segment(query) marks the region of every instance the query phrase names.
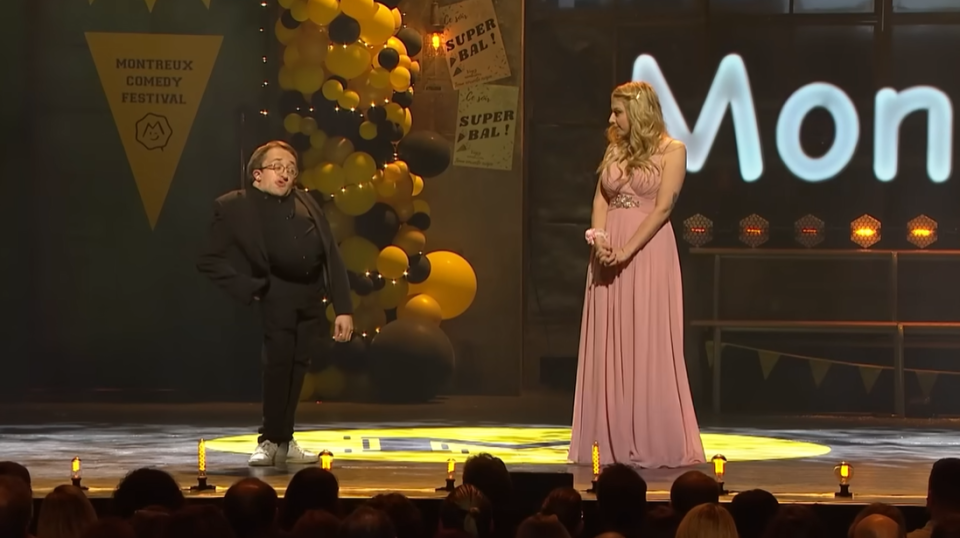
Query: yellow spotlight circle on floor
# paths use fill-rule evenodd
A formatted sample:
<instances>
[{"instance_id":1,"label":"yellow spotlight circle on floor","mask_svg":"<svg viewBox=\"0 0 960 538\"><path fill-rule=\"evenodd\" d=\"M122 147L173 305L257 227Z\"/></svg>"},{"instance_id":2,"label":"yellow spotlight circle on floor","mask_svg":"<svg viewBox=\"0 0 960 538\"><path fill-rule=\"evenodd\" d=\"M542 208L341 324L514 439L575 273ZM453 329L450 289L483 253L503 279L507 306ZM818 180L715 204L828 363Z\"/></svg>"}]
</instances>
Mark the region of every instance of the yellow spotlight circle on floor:
<instances>
[{"instance_id":1,"label":"yellow spotlight circle on floor","mask_svg":"<svg viewBox=\"0 0 960 538\"><path fill-rule=\"evenodd\" d=\"M566 464L570 435L570 428L518 427L417 427L411 428L321 430L297 432L295 438L302 447L315 452L329 450L338 460L391 462L436 463L452 458L461 463L474 454L485 452L501 458L506 464ZM820 457L831 452L828 446L807 442L757 436L703 433L701 437L707 459L718 453L722 454L730 461L747 461ZM206 442L207 449L224 452L248 454L253 452L257 445L257 434L212 439Z\"/></svg>"}]
</instances>

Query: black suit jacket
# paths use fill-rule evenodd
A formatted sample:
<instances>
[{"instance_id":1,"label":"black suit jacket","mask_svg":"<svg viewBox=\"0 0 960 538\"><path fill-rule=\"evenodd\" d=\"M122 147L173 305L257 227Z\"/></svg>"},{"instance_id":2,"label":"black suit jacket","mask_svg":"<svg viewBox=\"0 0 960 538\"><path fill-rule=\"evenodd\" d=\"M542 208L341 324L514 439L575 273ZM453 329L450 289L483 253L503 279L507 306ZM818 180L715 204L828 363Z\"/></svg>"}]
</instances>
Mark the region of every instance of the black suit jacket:
<instances>
[{"instance_id":1,"label":"black suit jacket","mask_svg":"<svg viewBox=\"0 0 960 538\"><path fill-rule=\"evenodd\" d=\"M264 292L267 285L270 269L258 211L245 189L230 192L216 199L214 206L214 214L206 244L197 263L198 270L243 304L250 304L254 298ZM296 188L291 195L296 196L307 208L315 224L323 245L326 263L322 273L324 287L337 315L352 314L352 303L347 272L332 232L319 203L306 191Z\"/></svg>"}]
</instances>

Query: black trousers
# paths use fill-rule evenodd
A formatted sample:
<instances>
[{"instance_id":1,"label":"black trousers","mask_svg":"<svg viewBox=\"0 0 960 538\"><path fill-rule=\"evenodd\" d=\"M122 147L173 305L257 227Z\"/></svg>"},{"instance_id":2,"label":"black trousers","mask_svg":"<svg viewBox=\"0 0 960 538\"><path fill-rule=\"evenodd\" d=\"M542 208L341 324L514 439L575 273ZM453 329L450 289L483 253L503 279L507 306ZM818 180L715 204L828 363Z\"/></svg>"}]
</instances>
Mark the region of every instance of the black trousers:
<instances>
[{"instance_id":1,"label":"black trousers","mask_svg":"<svg viewBox=\"0 0 960 538\"><path fill-rule=\"evenodd\" d=\"M313 358L323 353L325 338L329 338L329 323L326 318L322 292L319 283L292 283L271 277L268 292L260 300L264 337L262 352L262 376L263 420L258 443L267 440L279 444L293 440L296 411L304 379Z\"/></svg>"}]
</instances>

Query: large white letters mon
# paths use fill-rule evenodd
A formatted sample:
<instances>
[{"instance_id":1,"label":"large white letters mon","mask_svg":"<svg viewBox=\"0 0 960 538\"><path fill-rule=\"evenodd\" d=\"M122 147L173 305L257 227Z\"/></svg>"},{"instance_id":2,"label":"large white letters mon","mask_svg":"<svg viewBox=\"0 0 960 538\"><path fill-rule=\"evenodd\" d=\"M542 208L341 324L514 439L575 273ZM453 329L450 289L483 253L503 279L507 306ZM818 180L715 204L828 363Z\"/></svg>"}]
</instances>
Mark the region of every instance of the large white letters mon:
<instances>
[{"instance_id":1,"label":"large white letters mon","mask_svg":"<svg viewBox=\"0 0 960 538\"><path fill-rule=\"evenodd\" d=\"M747 70L742 58L736 54L729 54L721 61L692 133L656 60L652 56L644 54L635 59L632 80L649 82L659 95L668 132L688 146L688 171L697 172L703 168L729 105L732 112L741 176L750 183L762 176L764 166L757 117ZM807 182L821 182L835 177L850 163L856 150L860 135L860 120L854 103L842 89L832 84L817 82L803 86L788 98L779 115L776 132L776 144L781 160L794 175ZM953 108L950 98L941 90L927 86L918 86L899 92L886 87L876 94L876 117L874 135L874 172L880 181L891 181L898 173L899 127L908 115L920 111L927 111L927 173L932 182L945 182L952 172ZM816 108L823 108L831 115L836 126L836 135L832 147L822 157L809 157L800 146L800 128L808 113Z\"/></svg>"}]
</instances>

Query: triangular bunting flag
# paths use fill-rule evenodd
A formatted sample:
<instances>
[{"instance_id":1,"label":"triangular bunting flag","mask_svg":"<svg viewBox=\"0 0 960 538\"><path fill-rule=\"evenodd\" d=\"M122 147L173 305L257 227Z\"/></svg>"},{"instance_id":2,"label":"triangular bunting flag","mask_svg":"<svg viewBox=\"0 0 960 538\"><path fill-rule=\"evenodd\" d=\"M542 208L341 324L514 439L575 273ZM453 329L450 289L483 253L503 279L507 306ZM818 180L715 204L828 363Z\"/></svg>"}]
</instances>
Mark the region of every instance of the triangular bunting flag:
<instances>
[{"instance_id":1,"label":"triangular bunting flag","mask_svg":"<svg viewBox=\"0 0 960 538\"><path fill-rule=\"evenodd\" d=\"M938 375L936 372L929 372L917 371L916 374L922 393L925 398L929 397L936 382Z\"/></svg>"},{"instance_id":2,"label":"triangular bunting flag","mask_svg":"<svg viewBox=\"0 0 960 538\"><path fill-rule=\"evenodd\" d=\"M871 393L874 386L882 370L880 368L861 366L859 369L860 373L865 389L868 394Z\"/></svg>"},{"instance_id":3,"label":"triangular bunting flag","mask_svg":"<svg viewBox=\"0 0 960 538\"><path fill-rule=\"evenodd\" d=\"M187 140L223 40L220 35L179 35L124 33L89 33L86 38L143 203L151 228L155 227ZM151 9L154 0L147 0Z\"/></svg>"},{"instance_id":4,"label":"triangular bunting flag","mask_svg":"<svg viewBox=\"0 0 960 538\"><path fill-rule=\"evenodd\" d=\"M780 358L780 354L775 352L763 350L758 350L758 356L763 375L764 381L768 378Z\"/></svg>"},{"instance_id":5,"label":"triangular bunting flag","mask_svg":"<svg viewBox=\"0 0 960 538\"><path fill-rule=\"evenodd\" d=\"M210 9L210 4L211 0L201 0L204 4L207 9Z\"/></svg>"},{"instance_id":6,"label":"triangular bunting flag","mask_svg":"<svg viewBox=\"0 0 960 538\"><path fill-rule=\"evenodd\" d=\"M831 363L827 361L812 360L808 360L811 369L811 373L816 387L819 388L831 367Z\"/></svg>"},{"instance_id":7,"label":"triangular bunting flag","mask_svg":"<svg viewBox=\"0 0 960 538\"><path fill-rule=\"evenodd\" d=\"M156 1L157 0L145 0L146 6L147 4L148 11L152 13L152 11L155 5Z\"/></svg>"},{"instance_id":8,"label":"triangular bunting flag","mask_svg":"<svg viewBox=\"0 0 960 538\"><path fill-rule=\"evenodd\" d=\"M714 362L714 349L712 341L706 341L706 347L705 352L708 364L712 369ZM725 345L721 343L720 347L722 352Z\"/></svg>"}]
</instances>

